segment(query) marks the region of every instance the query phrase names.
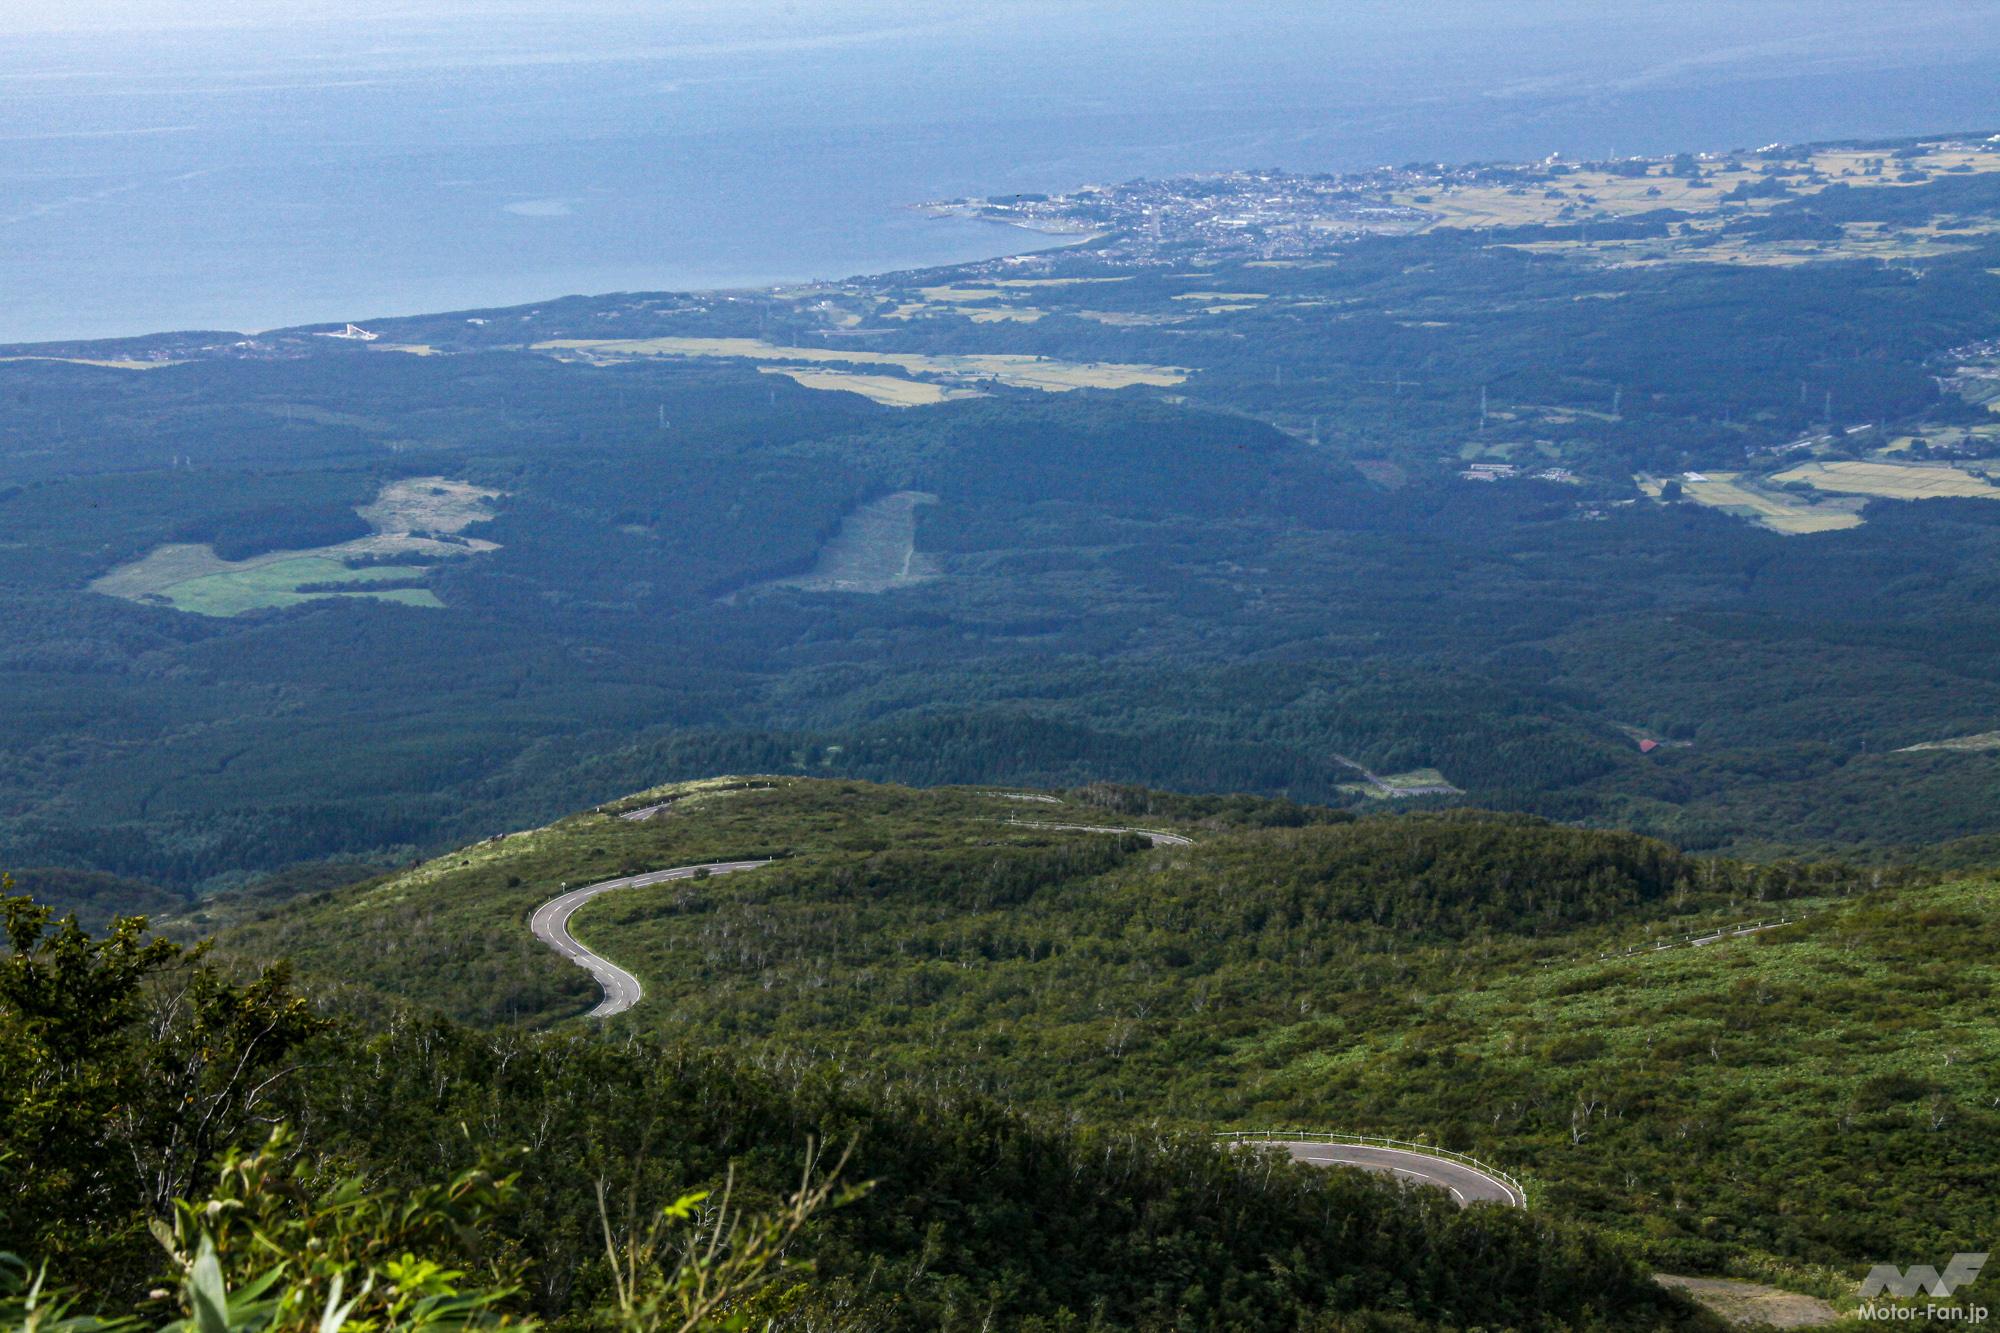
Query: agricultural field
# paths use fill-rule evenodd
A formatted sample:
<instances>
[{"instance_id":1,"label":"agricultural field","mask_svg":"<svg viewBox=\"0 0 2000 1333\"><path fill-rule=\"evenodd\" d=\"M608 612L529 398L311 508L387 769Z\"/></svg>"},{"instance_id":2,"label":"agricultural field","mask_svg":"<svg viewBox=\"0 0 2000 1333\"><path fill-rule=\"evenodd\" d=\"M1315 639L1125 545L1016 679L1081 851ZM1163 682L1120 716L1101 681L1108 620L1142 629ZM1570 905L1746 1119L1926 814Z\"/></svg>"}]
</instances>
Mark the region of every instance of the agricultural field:
<instances>
[{"instance_id":1,"label":"agricultural field","mask_svg":"<svg viewBox=\"0 0 2000 1333\"><path fill-rule=\"evenodd\" d=\"M1010 322L1033 323L1045 318L1049 312L1035 307L975 303L961 304L920 301L903 303L894 310L885 313L886 318L905 320L932 315L951 315L964 317L975 323L985 324Z\"/></svg>"},{"instance_id":2,"label":"agricultural field","mask_svg":"<svg viewBox=\"0 0 2000 1333\"><path fill-rule=\"evenodd\" d=\"M1165 325L1186 322L1188 315L1184 313L1173 315L1128 311L1104 311L1080 308L1066 311L1065 313L1112 327L1144 327Z\"/></svg>"},{"instance_id":3,"label":"agricultural field","mask_svg":"<svg viewBox=\"0 0 2000 1333\"><path fill-rule=\"evenodd\" d=\"M1878 455L1904 455L1920 447L1929 450L1948 450L1963 455L1990 458L2000 455L2000 421L1984 425L1943 425L1920 423L1906 428L1906 433L1897 434L1878 451Z\"/></svg>"},{"instance_id":4,"label":"agricultural field","mask_svg":"<svg viewBox=\"0 0 2000 1333\"><path fill-rule=\"evenodd\" d=\"M1100 276L1045 278L990 279L976 285L980 287L993 287L1007 289L1055 288L1104 285L1128 282L1133 279L1128 275L1118 276Z\"/></svg>"},{"instance_id":5,"label":"agricultural field","mask_svg":"<svg viewBox=\"0 0 2000 1333\"><path fill-rule=\"evenodd\" d=\"M1906 170L1931 175L1942 172L2000 172L2000 152L1952 148L1932 149L1916 157L1883 164L1883 154L1848 150L1818 151L1808 157L1744 155L1723 161L1702 161L1700 179L1667 174L1662 168L1639 178L1581 169L1534 184L1479 184L1397 193L1393 201L1433 215L1421 230L1444 228L1476 229L1544 224L1565 220L1565 211L1626 216L1668 209L1699 213L1720 210L1726 196L1739 186L1756 186L1774 168L1792 181L1791 197L1813 194L1835 182L1861 187L1904 188L1894 174ZM1747 207L1762 211L1783 198L1743 200Z\"/></svg>"},{"instance_id":6,"label":"agricultural field","mask_svg":"<svg viewBox=\"0 0 2000 1333\"><path fill-rule=\"evenodd\" d=\"M649 339L557 339L534 344L534 349L566 358L599 362L651 357L736 359L842 365L894 366L914 375L932 375L959 382L989 381L1050 392L1064 392L1081 388L1116 389L1134 386L1171 387L1185 382L1188 372L1180 367L1098 362L1068 362L1025 354L995 353L943 355L779 346L754 338L665 337Z\"/></svg>"},{"instance_id":7,"label":"agricultural field","mask_svg":"<svg viewBox=\"0 0 2000 1333\"><path fill-rule=\"evenodd\" d=\"M1691 222L1682 235L1634 240L1575 240L1511 243L1506 247L1529 253L1585 258L1616 267L1643 267L1690 263L1788 267L1816 262L1870 260L1887 262L1932 259L1968 248L1934 224L1896 229L1881 223L1845 223L1840 239L1793 241L1724 233L1720 219ZM1992 231L1994 224L1985 220L1963 230Z\"/></svg>"},{"instance_id":8,"label":"agricultural field","mask_svg":"<svg viewBox=\"0 0 2000 1333\"><path fill-rule=\"evenodd\" d=\"M1699 480L1681 479L1683 495L1696 502L1756 523L1786 535L1799 535L1858 527L1863 522L1857 502L1816 502L1801 496L1765 491L1739 473L1729 472L1702 473ZM1641 478L1640 489L1657 498L1663 484L1657 479Z\"/></svg>"},{"instance_id":9,"label":"agricultural field","mask_svg":"<svg viewBox=\"0 0 2000 1333\"><path fill-rule=\"evenodd\" d=\"M917 291L924 301L945 305L996 301L1004 298L1008 294L997 285L989 286L983 284L955 285L946 284L921 287Z\"/></svg>"},{"instance_id":10,"label":"agricultural field","mask_svg":"<svg viewBox=\"0 0 2000 1333\"><path fill-rule=\"evenodd\" d=\"M779 375L790 379L804 387L817 390L856 393L884 405L895 407L926 406L941 402L982 396L975 390L956 388L930 381L885 375L870 375L846 371L790 366L759 367L763 373Z\"/></svg>"},{"instance_id":11,"label":"agricultural field","mask_svg":"<svg viewBox=\"0 0 2000 1333\"><path fill-rule=\"evenodd\" d=\"M406 580L413 576L411 567L384 566L349 568L340 560L317 555L292 556L280 552L282 558L255 558L228 569L179 581L161 593L143 600L163 600L184 611L209 616L234 616L254 609L289 606L329 596L367 596L416 606L439 608L443 605L429 589L401 588L335 593L298 591L303 586L333 583L362 584L372 582Z\"/></svg>"},{"instance_id":12,"label":"agricultural field","mask_svg":"<svg viewBox=\"0 0 2000 1333\"><path fill-rule=\"evenodd\" d=\"M159 369L184 363L170 360L98 359L91 358L23 355L17 356L0 357L0 362L21 362L44 361L90 366L100 368L140 371Z\"/></svg>"},{"instance_id":13,"label":"agricultural field","mask_svg":"<svg viewBox=\"0 0 2000 1333\"><path fill-rule=\"evenodd\" d=\"M1197 313L1207 315L1226 314L1256 309L1259 303L1269 299L1268 294L1236 292L1210 292L1199 291L1177 294L1172 299L1177 302L1184 302L1194 306Z\"/></svg>"},{"instance_id":14,"label":"agricultural field","mask_svg":"<svg viewBox=\"0 0 2000 1333\"><path fill-rule=\"evenodd\" d=\"M1984 478L1960 467L1943 464L1923 464L1877 461L1843 460L1802 464L1775 475L1772 480L1779 483L1804 482L1821 491L1903 500L1939 498L1977 498L2000 499L2000 489Z\"/></svg>"},{"instance_id":15,"label":"agricultural field","mask_svg":"<svg viewBox=\"0 0 2000 1333\"><path fill-rule=\"evenodd\" d=\"M375 500L355 511L376 530L373 535L334 545L300 550L276 550L231 561L206 544L170 543L93 581L91 590L127 600L167 606L193 614L228 617L259 609L286 607L326 597L365 597L419 607L441 608L443 604L428 588L406 587L327 586L406 582L422 576L429 564L351 564L385 557L418 555L439 559L459 558L499 549L493 542L454 536L472 523L493 517L489 504L501 493L441 477L404 479L384 485Z\"/></svg>"},{"instance_id":16,"label":"agricultural field","mask_svg":"<svg viewBox=\"0 0 2000 1333\"><path fill-rule=\"evenodd\" d=\"M1018 303L1022 297L1031 297L1035 291L1128 282L1129 276L1105 277L992 279L928 285L916 288L912 300L907 289L897 289L895 293L900 299L895 309L883 313L886 318L904 320L936 315L958 316L980 324L1011 322L1035 323L1050 315L1048 309ZM1069 314L1084 313L1066 309Z\"/></svg>"}]
</instances>

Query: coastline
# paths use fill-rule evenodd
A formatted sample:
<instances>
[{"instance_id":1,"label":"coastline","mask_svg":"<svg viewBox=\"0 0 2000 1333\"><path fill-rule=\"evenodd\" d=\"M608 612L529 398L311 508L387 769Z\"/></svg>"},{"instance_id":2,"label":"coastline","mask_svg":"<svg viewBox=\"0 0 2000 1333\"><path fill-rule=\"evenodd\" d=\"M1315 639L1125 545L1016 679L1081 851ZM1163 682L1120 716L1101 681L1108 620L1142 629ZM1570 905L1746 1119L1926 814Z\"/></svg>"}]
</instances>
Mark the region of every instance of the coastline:
<instances>
[{"instance_id":1,"label":"coastline","mask_svg":"<svg viewBox=\"0 0 2000 1333\"><path fill-rule=\"evenodd\" d=\"M18 356L46 347L128 342L188 332L253 336L289 329L414 318L446 312L519 308L566 299L628 293L697 295L754 292L868 278L882 274L1004 259L1074 244L1083 237L1025 228L1005 220L924 214L921 205L909 205L897 213L952 225L966 243L916 247L868 261L865 268L844 267L840 273L772 270L747 272L689 263L603 266L521 272L499 267L484 277L447 279L412 288L402 285L408 296L400 300L377 291L330 292L286 297L268 295L214 303L204 311L188 306L179 314L135 314L128 320L114 315L70 324L64 329L37 327L52 317L28 314L29 326L10 326L10 314L0 313L0 354ZM79 299L67 305L69 315L103 309L100 301ZM982 233L991 239L990 246L970 243ZM883 229L893 229L894 216L877 221ZM1038 244L1023 232L1043 237Z\"/></svg>"}]
</instances>

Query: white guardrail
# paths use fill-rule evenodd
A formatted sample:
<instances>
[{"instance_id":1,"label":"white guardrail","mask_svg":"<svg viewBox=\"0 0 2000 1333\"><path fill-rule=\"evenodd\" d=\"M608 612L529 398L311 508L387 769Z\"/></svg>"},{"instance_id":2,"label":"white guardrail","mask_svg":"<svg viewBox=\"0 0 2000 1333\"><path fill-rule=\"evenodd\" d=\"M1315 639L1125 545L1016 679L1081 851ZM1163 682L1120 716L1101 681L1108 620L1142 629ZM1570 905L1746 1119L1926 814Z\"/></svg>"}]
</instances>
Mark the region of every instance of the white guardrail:
<instances>
[{"instance_id":1,"label":"white guardrail","mask_svg":"<svg viewBox=\"0 0 2000 1333\"><path fill-rule=\"evenodd\" d=\"M1390 1148L1456 1162L1473 1168L1503 1183L1517 1195L1523 1208L1527 1207L1528 1194L1522 1183L1512 1175L1469 1155L1428 1144L1385 1137L1305 1130L1260 1130L1256 1131L1217 1131L1213 1137L1234 1142L1268 1141L1273 1142L1321 1142L1340 1145Z\"/></svg>"},{"instance_id":2,"label":"white guardrail","mask_svg":"<svg viewBox=\"0 0 2000 1333\"><path fill-rule=\"evenodd\" d=\"M1599 960L1615 959L1685 947L1691 947L1752 934L1798 922L1802 916L1785 915L1778 918L1766 918L1719 927L1680 933L1674 936L1628 947L1623 950L1599 953Z\"/></svg>"}]
</instances>

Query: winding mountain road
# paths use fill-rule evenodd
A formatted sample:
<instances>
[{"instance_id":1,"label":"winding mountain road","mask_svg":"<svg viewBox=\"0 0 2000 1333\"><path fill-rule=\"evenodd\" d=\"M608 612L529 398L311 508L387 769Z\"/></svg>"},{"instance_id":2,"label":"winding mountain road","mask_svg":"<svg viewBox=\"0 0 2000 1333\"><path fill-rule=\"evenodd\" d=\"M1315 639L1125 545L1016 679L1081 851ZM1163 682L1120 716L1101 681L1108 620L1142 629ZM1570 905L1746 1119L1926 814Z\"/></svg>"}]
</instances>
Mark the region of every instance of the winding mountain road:
<instances>
[{"instance_id":1,"label":"winding mountain road","mask_svg":"<svg viewBox=\"0 0 2000 1333\"><path fill-rule=\"evenodd\" d=\"M1518 1186L1470 1163L1392 1147L1305 1140L1265 1139L1238 1140L1242 1146L1284 1150L1293 1160L1319 1166L1340 1166L1366 1170L1444 1189L1461 1207L1477 1202L1492 1202L1513 1207L1526 1207L1525 1195Z\"/></svg>"},{"instance_id":2,"label":"winding mountain road","mask_svg":"<svg viewBox=\"0 0 2000 1333\"><path fill-rule=\"evenodd\" d=\"M1233 1138L1236 1146L1282 1150L1294 1161L1321 1166L1337 1166L1365 1170L1443 1189L1462 1207L1480 1201L1525 1208L1526 1196L1517 1184L1474 1163L1381 1144L1346 1143L1258 1134ZM638 978L579 943L568 930L571 917L578 908L603 893L690 878L705 872L710 876L771 865L769 858L682 866L609 880L568 891L538 907L529 921L534 935L579 966L591 972L603 991L603 998L587 1017L603 1018L630 1010L643 996ZM1027 827L1110 834L1140 834L1157 846L1191 846L1189 838L1155 830L1009 821Z\"/></svg>"},{"instance_id":3,"label":"winding mountain road","mask_svg":"<svg viewBox=\"0 0 2000 1333\"><path fill-rule=\"evenodd\" d=\"M643 993L639 979L577 942L568 929L571 916L580 906L601 894L619 889L642 887L678 879L691 878L704 871L713 875L755 868L772 863L767 859L684 866L601 882L561 894L538 908L529 921L534 934L568 959L592 973L603 991L603 1000L586 1016L602 1018L626 1011L638 1002Z\"/></svg>"},{"instance_id":4,"label":"winding mountain road","mask_svg":"<svg viewBox=\"0 0 2000 1333\"><path fill-rule=\"evenodd\" d=\"M1192 839L1181 835L1154 830L1018 820L1008 820L1012 824L1022 827L1061 831L1073 831L1112 834L1133 834L1146 838L1154 846L1192 846Z\"/></svg>"}]
</instances>

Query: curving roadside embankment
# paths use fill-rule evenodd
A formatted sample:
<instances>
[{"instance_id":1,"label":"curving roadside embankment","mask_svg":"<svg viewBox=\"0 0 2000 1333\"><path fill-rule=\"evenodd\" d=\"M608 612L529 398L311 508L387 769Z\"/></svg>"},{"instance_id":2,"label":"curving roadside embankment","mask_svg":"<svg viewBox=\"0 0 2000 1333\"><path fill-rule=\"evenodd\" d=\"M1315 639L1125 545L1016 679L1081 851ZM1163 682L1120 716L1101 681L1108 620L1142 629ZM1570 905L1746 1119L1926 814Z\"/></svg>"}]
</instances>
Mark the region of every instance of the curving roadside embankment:
<instances>
[{"instance_id":1,"label":"curving roadside embankment","mask_svg":"<svg viewBox=\"0 0 2000 1333\"><path fill-rule=\"evenodd\" d=\"M529 921L532 933L571 961L591 972L603 990L603 998L587 1017L606 1017L629 1010L643 995L641 984L635 976L580 944L569 932L569 919L580 906L603 893L693 877L702 872L714 875L759 867L772 863L767 859L682 866L605 881L564 893L537 908Z\"/></svg>"}]
</instances>

